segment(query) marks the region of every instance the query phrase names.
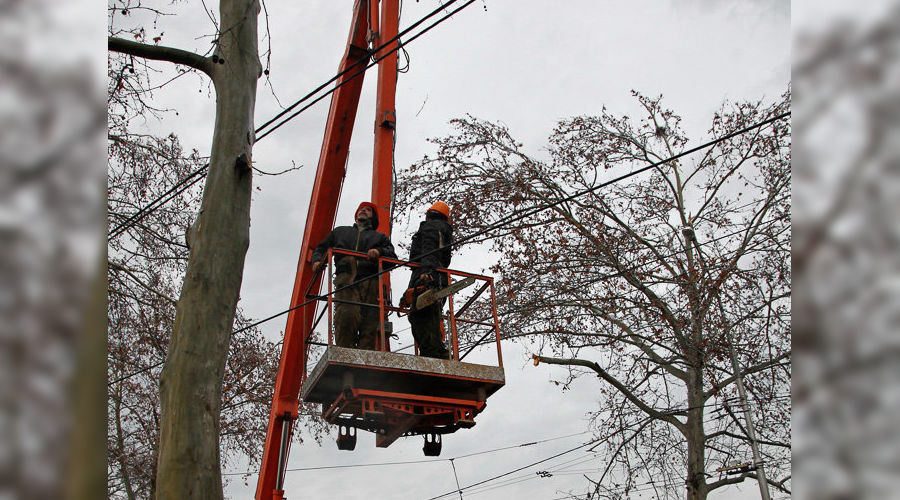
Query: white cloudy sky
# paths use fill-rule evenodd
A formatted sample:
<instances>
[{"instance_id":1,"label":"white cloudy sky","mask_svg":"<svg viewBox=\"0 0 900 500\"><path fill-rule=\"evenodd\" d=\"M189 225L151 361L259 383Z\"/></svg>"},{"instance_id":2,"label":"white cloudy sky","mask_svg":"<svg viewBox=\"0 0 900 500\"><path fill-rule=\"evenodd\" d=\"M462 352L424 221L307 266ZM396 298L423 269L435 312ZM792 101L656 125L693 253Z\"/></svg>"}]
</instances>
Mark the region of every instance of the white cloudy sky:
<instances>
[{"instance_id":1,"label":"white cloudy sky","mask_svg":"<svg viewBox=\"0 0 900 500\"><path fill-rule=\"evenodd\" d=\"M431 149L424 139L449 133L448 120L465 114L505 123L530 153L542 157L545 140L558 118L599 112L603 105L617 115L636 111L630 90L665 95L664 104L683 116L685 128L701 141L713 112L726 99L777 99L790 81L790 3L785 0L720 1L480 0L408 46L411 68L398 79L396 165L409 165ZM305 168L279 177L257 177L253 203L251 241L246 264L241 306L249 317L264 317L287 308L327 109L327 99L255 146L254 161L260 169L278 171L297 163ZM442 459L586 431L586 412L595 408L596 381L585 379L564 395L548 379L562 374L555 367L532 367L522 346L503 344L508 385L492 397L476 428L445 437ZM353 1L267 1L272 52L271 79L281 104L291 103L332 76L345 49ZM450 461L421 464L288 473L286 487L288 498L429 498L456 488ZM180 110L149 126L160 132L179 134L186 145L208 151L214 104L200 77L183 79L155 94L157 104ZM387 449L375 449L373 436L362 433L354 453L338 452L333 443L293 445L289 468L402 461L423 459L420 438L401 440ZM349 221L351 211L370 192L375 71L367 75L337 223ZM472 496L479 499L524 498L552 499L583 490L587 483L578 471L599 466L597 458L543 479L534 473L588 454L579 451L508 477L528 479ZM464 486L570 449L589 437L582 434L535 445L455 460L460 484ZM199 1L179 6L179 16L164 19L165 43L204 53L208 39L195 38L213 31ZM260 81L255 122L260 125L280 110L271 90ZM438 0L405 0L401 29L436 7ZM758 497L754 482L712 495L714 499ZM234 498L252 498L256 477L245 486L235 478L226 490ZM456 268L479 271L484 264L462 256L454 260ZM267 335L277 339L284 326L283 318L262 326ZM265 32L265 17L260 17L261 34ZM394 241L404 239L397 227Z\"/></svg>"}]
</instances>

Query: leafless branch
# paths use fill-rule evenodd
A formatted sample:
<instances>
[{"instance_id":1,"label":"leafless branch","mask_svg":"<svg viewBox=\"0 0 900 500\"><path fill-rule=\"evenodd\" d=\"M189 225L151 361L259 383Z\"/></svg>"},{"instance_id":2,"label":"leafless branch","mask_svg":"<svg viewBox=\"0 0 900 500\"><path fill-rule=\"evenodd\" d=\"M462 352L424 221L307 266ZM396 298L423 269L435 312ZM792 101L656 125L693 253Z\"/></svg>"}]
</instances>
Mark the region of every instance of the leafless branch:
<instances>
[{"instance_id":1,"label":"leafless branch","mask_svg":"<svg viewBox=\"0 0 900 500\"><path fill-rule=\"evenodd\" d=\"M170 47L140 43L115 37L108 37L108 49L112 51L131 55L148 59L166 61L191 67L201 71L211 76L213 65L211 59L206 58L195 53L180 49Z\"/></svg>"}]
</instances>

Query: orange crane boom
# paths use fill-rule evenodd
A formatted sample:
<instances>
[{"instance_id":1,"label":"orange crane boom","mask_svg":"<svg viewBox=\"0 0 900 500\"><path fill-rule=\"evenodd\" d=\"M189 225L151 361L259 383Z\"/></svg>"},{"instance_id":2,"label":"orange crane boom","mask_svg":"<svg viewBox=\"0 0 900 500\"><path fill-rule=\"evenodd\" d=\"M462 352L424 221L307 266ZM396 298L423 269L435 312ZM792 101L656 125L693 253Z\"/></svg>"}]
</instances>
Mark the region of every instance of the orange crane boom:
<instances>
[{"instance_id":1,"label":"orange crane boom","mask_svg":"<svg viewBox=\"0 0 900 500\"><path fill-rule=\"evenodd\" d=\"M378 19L379 0L358 0L355 4L347 48L338 70L340 74L355 65L360 71L349 71L336 81L337 90L333 93L310 202L291 301L292 308L305 301L305 291L320 285L311 268L310 259L314 246L328 235L333 226L344 177L350 142L364 79L363 69L371 55L369 41L376 47L396 36L399 23L399 0L381 0L381 31L377 33L378 26L369 27L369 19ZM283 472L292 424L298 417L298 395L305 371L308 346L306 340L313 323L316 304L291 310L288 316L256 494L256 500L283 498ZM390 220L391 170L393 159L393 134L396 118L394 106L397 78L397 56L396 52L379 61L378 74L375 151L372 200L378 209L379 220ZM384 224L378 229L390 236L390 224ZM398 42L394 41L381 51L388 52Z\"/></svg>"},{"instance_id":2,"label":"orange crane boom","mask_svg":"<svg viewBox=\"0 0 900 500\"><path fill-rule=\"evenodd\" d=\"M446 274L448 287L434 293L432 300L446 297L453 359L436 359L391 352L387 314L410 314L409 307L395 307L390 302L390 270L420 265L380 256L378 278L380 293L376 304L358 304L378 308L381 330L374 351L332 346L332 281L327 279L328 293L318 297L323 274L314 274L310 260L315 246L327 236L334 225L366 66L372 56L378 62L372 190L371 199L378 212L378 220L390 221L377 229L390 238L394 136L396 128L395 98L396 94L399 15L399 0L356 0L347 48L339 67L339 76L331 101L303 237L275 386L255 499L260 500L284 499L284 478L294 424L298 417L300 395L305 402L322 404L322 419L339 427L337 442L339 450L354 450L357 429L374 432L377 447L387 447L398 438L419 435L425 436L424 454L437 457L441 449L441 436L474 426L474 418L486 407L486 399L505 384L493 278L439 267L434 271ZM488 328L482 340L493 334L496 343L498 366L460 362L480 341L461 356L456 324L465 324L474 330ZM328 344L310 340L317 323L316 308L318 301L325 301L328 314ZM454 303L453 294L476 282L480 283L461 307ZM315 344L327 347L312 371L308 373L310 346ZM327 251L323 261L330 262L333 254L348 254L361 259L366 255L335 247ZM468 311L490 311L493 321L462 316ZM447 335L442 323L440 334Z\"/></svg>"}]
</instances>

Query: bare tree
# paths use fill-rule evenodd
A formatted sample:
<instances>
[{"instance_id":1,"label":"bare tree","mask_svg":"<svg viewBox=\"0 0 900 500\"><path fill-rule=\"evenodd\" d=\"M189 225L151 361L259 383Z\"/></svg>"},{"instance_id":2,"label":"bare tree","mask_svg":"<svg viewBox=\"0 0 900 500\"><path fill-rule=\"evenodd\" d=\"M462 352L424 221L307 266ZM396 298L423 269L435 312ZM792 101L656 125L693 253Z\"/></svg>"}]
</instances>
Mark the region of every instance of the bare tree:
<instances>
[{"instance_id":1,"label":"bare tree","mask_svg":"<svg viewBox=\"0 0 900 500\"><path fill-rule=\"evenodd\" d=\"M107 361L110 384L108 396L108 495L129 498L152 498L157 467L156 463L159 444L159 368L168 352L169 336L173 327L178 293L188 260L188 248L183 235L199 204L200 190L193 187L152 212L109 242L108 267ZM238 310L235 322L238 331L231 340L225 374L220 421L220 446L224 467L232 457L249 457L254 464L261 452L277 360L277 345L264 339L258 329L242 329L248 322ZM204 160L195 151L185 154L174 136L159 138L137 135L113 125L109 132L108 212L111 222L145 205L202 165Z\"/></svg>"},{"instance_id":2,"label":"bare tree","mask_svg":"<svg viewBox=\"0 0 900 500\"><path fill-rule=\"evenodd\" d=\"M489 271L499 276L498 295L503 336L533 339L538 350L534 361L567 366L569 376L557 382L564 387L586 373L598 377L599 405L592 422L607 453L590 485L589 497L622 498L640 489L653 489L660 498L684 497L704 500L710 491L757 476L756 467L730 476L714 471L750 457L748 437L736 391L737 376L729 359L733 350L750 397L765 466L776 477L772 485L789 493L790 413L790 123L784 119L723 141L694 157L665 161L686 149L689 141L676 114L661 105L661 99L634 94L644 115L637 121L603 112L601 116L580 116L559 122L551 137L547 162L526 155L504 126L469 117L452 121L456 134L436 140L437 156L424 158L399 175L398 211L419 207L426 199L444 198L453 208L453 219L460 235L472 234L508 220L508 224L481 237L499 257ZM789 91L778 103L747 102L725 105L713 118L709 133L714 139L785 112L789 106ZM650 171L600 188L604 180L649 165L658 165ZM522 219L514 216L547 204L553 207ZM570 200L572 193L599 188Z\"/></svg>"},{"instance_id":3,"label":"bare tree","mask_svg":"<svg viewBox=\"0 0 900 500\"><path fill-rule=\"evenodd\" d=\"M199 214L190 231L190 254L160 381L159 453L155 492L156 498L222 498L219 444L223 385L248 240L254 112L257 79L261 73L257 47L257 19L260 4L254 0L221 0L213 56L206 57L189 51L158 45L159 38L147 40L142 29L132 40L110 36L109 49L132 57L172 62L198 70L210 77L216 92L216 117L207 176ZM172 300L163 292L159 300ZM118 14L126 14L127 6L119 9ZM111 7L110 18L118 11ZM140 2L130 9L142 8Z\"/></svg>"}]
</instances>

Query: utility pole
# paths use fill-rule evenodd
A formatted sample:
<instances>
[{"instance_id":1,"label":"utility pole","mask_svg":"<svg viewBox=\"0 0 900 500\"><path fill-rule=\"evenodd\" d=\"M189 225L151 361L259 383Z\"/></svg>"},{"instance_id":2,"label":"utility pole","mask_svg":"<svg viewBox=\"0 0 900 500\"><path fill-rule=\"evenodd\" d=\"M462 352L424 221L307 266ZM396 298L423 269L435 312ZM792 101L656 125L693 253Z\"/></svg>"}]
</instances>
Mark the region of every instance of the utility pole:
<instances>
[{"instance_id":1,"label":"utility pole","mask_svg":"<svg viewBox=\"0 0 900 500\"><path fill-rule=\"evenodd\" d=\"M770 500L769 488L767 479L765 475L764 466L760 455L751 413L743 381L743 370L737 358L734 347L734 338L730 324L726 329L727 340L729 347L730 358L737 385L743 411L748 438L750 441L754 465L757 471L758 483L762 500ZM724 307L722 303L721 296L717 296L718 305L724 316Z\"/></svg>"},{"instance_id":2,"label":"utility pole","mask_svg":"<svg viewBox=\"0 0 900 500\"><path fill-rule=\"evenodd\" d=\"M750 441L754 463L758 476L758 483L762 500L770 500L768 484L758 446L751 414L743 382L743 378L742 369L735 354L733 341L729 338L729 344L730 356L733 369L743 410L747 434Z\"/></svg>"}]
</instances>

